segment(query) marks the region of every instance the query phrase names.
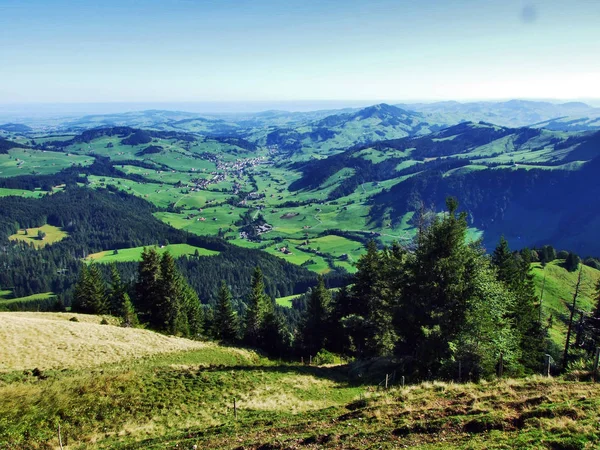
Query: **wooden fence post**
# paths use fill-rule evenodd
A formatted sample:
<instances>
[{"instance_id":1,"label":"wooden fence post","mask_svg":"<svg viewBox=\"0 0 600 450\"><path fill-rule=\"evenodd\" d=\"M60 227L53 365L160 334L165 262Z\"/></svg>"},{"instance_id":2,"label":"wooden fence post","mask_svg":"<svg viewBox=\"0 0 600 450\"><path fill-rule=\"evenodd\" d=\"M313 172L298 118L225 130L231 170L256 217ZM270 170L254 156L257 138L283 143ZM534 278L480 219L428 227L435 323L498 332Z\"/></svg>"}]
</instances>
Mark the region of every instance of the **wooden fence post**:
<instances>
[{"instance_id":1,"label":"wooden fence post","mask_svg":"<svg viewBox=\"0 0 600 450\"><path fill-rule=\"evenodd\" d=\"M546 377L550 377L551 376L550 372L551 366L551 355L547 354L545 356L545 375Z\"/></svg>"},{"instance_id":2,"label":"wooden fence post","mask_svg":"<svg viewBox=\"0 0 600 450\"><path fill-rule=\"evenodd\" d=\"M236 398L234 398L233 401L234 415L234 417L237 421L237 411Z\"/></svg>"},{"instance_id":3,"label":"wooden fence post","mask_svg":"<svg viewBox=\"0 0 600 450\"><path fill-rule=\"evenodd\" d=\"M458 381L459 383L462 382L462 362L460 359L458 362Z\"/></svg>"},{"instance_id":4,"label":"wooden fence post","mask_svg":"<svg viewBox=\"0 0 600 450\"><path fill-rule=\"evenodd\" d=\"M387 391L388 387L388 375L386 372L385 381L385 388Z\"/></svg>"},{"instance_id":5,"label":"wooden fence post","mask_svg":"<svg viewBox=\"0 0 600 450\"><path fill-rule=\"evenodd\" d=\"M405 376L402 376L401 379L401 385L404 390L405 384Z\"/></svg>"}]
</instances>

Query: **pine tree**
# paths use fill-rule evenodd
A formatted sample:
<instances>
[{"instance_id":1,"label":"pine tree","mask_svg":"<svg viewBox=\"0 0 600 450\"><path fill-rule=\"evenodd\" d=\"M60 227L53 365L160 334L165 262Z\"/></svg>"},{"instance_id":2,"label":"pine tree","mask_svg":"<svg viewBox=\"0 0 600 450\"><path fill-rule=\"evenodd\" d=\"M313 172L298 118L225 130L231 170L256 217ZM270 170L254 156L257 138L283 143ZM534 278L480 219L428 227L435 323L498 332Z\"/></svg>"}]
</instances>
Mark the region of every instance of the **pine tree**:
<instances>
[{"instance_id":1,"label":"pine tree","mask_svg":"<svg viewBox=\"0 0 600 450\"><path fill-rule=\"evenodd\" d=\"M350 296L347 286L342 286L336 294L332 302L332 311L329 322L326 328L328 331L328 348L335 353L344 354L349 353L351 348L351 343L348 330L344 326L343 320L352 313L350 307Z\"/></svg>"},{"instance_id":2,"label":"pine tree","mask_svg":"<svg viewBox=\"0 0 600 450\"><path fill-rule=\"evenodd\" d=\"M405 290L400 313L403 344L403 348L410 355L416 371L423 377L429 377L439 372L444 362L453 359L456 349L452 344L462 330L466 321L474 281L473 276L476 265L481 263L483 252L479 249L466 244L467 222L465 213L457 214L457 200L447 199L448 213L442 218L436 217L429 227L422 230L417 236L417 247L406 268L411 272L411 278Z\"/></svg>"},{"instance_id":3,"label":"pine tree","mask_svg":"<svg viewBox=\"0 0 600 450\"><path fill-rule=\"evenodd\" d=\"M116 264L112 263L110 268L111 274L111 279L109 293L109 304L110 314L117 316L122 316L123 297L126 292L124 284L122 283L120 275L117 269Z\"/></svg>"},{"instance_id":4,"label":"pine tree","mask_svg":"<svg viewBox=\"0 0 600 450\"><path fill-rule=\"evenodd\" d=\"M358 270L354 277L354 283L351 290L351 297L350 308L353 313L345 318L344 322L353 346L358 354L365 356L374 356L373 342L376 337L376 330L372 319L381 302L381 292L382 270L380 257L375 241L370 241L367 246L367 252L359 258L356 266Z\"/></svg>"},{"instance_id":5,"label":"pine tree","mask_svg":"<svg viewBox=\"0 0 600 450\"><path fill-rule=\"evenodd\" d=\"M503 236L501 236L500 240L492 255L492 263L497 267L498 279L510 286L514 285L517 281L518 275L518 270L515 256L511 252L507 242Z\"/></svg>"},{"instance_id":6,"label":"pine tree","mask_svg":"<svg viewBox=\"0 0 600 450\"><path fill-rule=\"evenodd\" d=\"M154 307L154 322L159 329L166 331L171 334L189 335L189 325L183 299L184 297L184 282L175 265L175 261L168 251L162 255L160 266L160 279L158 300Z\"/></svg>"},{"instance_id":7,"label":"pine tree","mask_svg":"<svg viewBox=\"0 0 600 450\"><path fill-rule=\"evenodd\" d=\"M256 346L260 345L261 339L261 333L267 314L272 314L274 308L271 299L265 293L265 288L263 275L260 268L256 267L252 276L251 283L251 291L246 314L246 320L245 341L250 345Z\"/></svg>"},{"instance_id":8,"label":"pine tree","mask_svg":"<svg viewBox=\"0 0 600 450\"><path fill-rule=\"evenodd\" d=\"M515 295L514 307L511 312L514 325L518 337L521 354L520 362L530 373L539 372L543 363L546 346L547 333L540 321L540 304L535 289L531 265L532 261L532 255L530 250L526 248L521 251L521 259L517 264L517 283L509 287Z\"/></svg>"},{"instance_id":9,"label":"pine tree","mask_svg":"<svg viewBox=\"0 0 600 450\"><path fill-rule=\"evenodd\" d=\"M311 354L316 354L320 349L324 347L328 330L327 327L329 321L331 310L331 295L325 286L323 277L319 275L318 284L312 291L307 304L302 327L302 343L304 348Z\"/></svg>"},{"instance_id":10,"label":"pine tree","mask_svg":"<svg viewBox=\"0 0 600 450\"><path fill-rule=\"evenodd\" d=\"M565 268L570 272L576 272L579 267L580 262L580 258L575 254L571 252L570 252L567 257L564 264Z\"/></svg>"},{"instance_id":11,"label":"pine tree","mask_svg":"<svg viewBox=\"0 0 600 450\"><path fill-rule=\"evenodd\" d=\"M215 311L214 324L214 335L216 338L229 343L235 342L237 338L238 332L237 318L233 309L231 292L223 279L220 289Z\"/></svg>"},{"instance_id":12,"label":"pine tree","mask_svg":"<svg viewBox=\"0 0 600 450\"><path fill-rule=\"evenodd\" d=\"M83 263L82 264L79 272L78 279L75 285L72 306L72 310L76 312L86 312L89 310L87 289L88 269L87 264Z\"/></svg>"},{"instance_id":13,"label":"pine tree","mask_svg":"<svg viewBox=\"0 0 600 450\"><path fill-rule=\"evenodd\" d=\"M99 268L96 264L91 264L88 271L86 286L86 291L88 296L87 300L89 307L89 312L92 314L105 314L109 313L109 306L105 283Z\"/></svg>"},{"instance_id":14,"label":"pine tree","mask_svg":"<svg viewBox=\"0 0 600 450\"><path fill-rule=\"evenodd\" d=\"M204 329L204 319L203 310L200 301L196 292L186 281L181 278L183 285L182 297L181 301L186 319L188 332L188 337L197 338L202 334Z\"/></svg>"},{"instance_id":15,"label":"pine tree","mask_svg":"<svg viewBox=\"0 0 600 450\"><path fill-rule=\"evenodd\" d=\"M135 310L128 293L125 292L122 297L122 303L120 306L120 316L122 319L122 325L126 327L133 327L139 324L138 319Z\"/></svg>"},{"instance_id":16,"label":"pine tree","mask_svg":"<svg viewBox=\"0 0 600 450\"><path fill-rule=\"evenodd\" d=\"M135 304L141 320L148 322L155 327L157 326L157 306L159 302L161 269L160 266L160 257L154 248L144 248L141 257L138 267L138 274L136 286Z\"/></svg>"},{"instance_id":17,"label":"pine tree","mask_svg":"<svg viewBox=\"0 0 600 450\"><path fill-rule=\"evenodd\" d=\"M106 294L106 290L103 278L101 272L95 264L86 265L82 264L74 292L73 307L73 311L89 314L107 314L109 311L108 299Z\"/></svg>"}]
</instances>

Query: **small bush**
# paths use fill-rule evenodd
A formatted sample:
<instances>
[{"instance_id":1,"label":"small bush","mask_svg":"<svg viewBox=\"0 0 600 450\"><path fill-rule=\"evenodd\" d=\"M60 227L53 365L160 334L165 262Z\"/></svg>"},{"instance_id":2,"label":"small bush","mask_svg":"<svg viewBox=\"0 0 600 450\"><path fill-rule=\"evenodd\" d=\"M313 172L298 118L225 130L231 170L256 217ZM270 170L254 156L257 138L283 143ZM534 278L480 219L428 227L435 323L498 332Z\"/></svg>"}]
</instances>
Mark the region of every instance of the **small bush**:
<instances>
[{"instance_id":1,"label":"small bush","mask_svg":"<svg viewBox=\"0 0 600 450\"><path fill-rule=\"evenodd\" d=\"M78 317L73 317L69 319L69 321L74 322L78 322L80 321L76 318Z\"/></svg>"},{"instance_id":2,"label":"small bush","mask_svg":"<svg viewBox=\"0 0 600 450\"><path fill-rule=\"evenodd\" d=\"M341 359L334 354L322 348L313 359L313 363L317 365L332 364L339 363L340 360Z\"/></svg>"},{"instance_id":3,"label":"small bush","mask_svg":"<svg viewBox=\"0 0 600 450\"><path fill-rule=\"evenodd\" d=\"M105 319L107 318L103 318L100 323L102 325L107 325L110 323Z\"/></svg>"}]
</instances>

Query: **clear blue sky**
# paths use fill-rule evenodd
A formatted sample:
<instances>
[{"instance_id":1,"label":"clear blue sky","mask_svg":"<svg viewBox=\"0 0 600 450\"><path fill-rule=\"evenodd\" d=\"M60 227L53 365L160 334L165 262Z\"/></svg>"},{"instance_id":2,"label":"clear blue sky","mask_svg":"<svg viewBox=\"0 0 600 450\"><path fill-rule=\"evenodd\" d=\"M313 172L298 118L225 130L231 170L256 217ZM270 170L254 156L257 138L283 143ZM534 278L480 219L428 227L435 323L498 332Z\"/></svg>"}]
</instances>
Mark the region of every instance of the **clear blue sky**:
<instances>
[{"instance_id":1,"label":"clear blue sky","mask_svg":"<svg viewBox=\"0 0 600 450\"><path fill-rule=\"evenodd\" d=\"M70 0L0 0L0 103L43 102L167 102L337 100L413 100L523 98L600 98L600 0L342 0Z\"/></svg>"}]
</instances>

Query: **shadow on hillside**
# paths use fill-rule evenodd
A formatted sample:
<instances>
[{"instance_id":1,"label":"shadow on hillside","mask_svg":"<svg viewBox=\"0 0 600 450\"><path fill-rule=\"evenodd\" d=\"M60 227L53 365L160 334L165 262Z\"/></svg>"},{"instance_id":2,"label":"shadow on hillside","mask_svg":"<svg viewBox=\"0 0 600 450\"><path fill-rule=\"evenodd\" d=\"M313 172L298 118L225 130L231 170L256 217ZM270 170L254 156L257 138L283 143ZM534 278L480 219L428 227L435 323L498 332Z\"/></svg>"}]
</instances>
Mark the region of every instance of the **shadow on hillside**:
<instances>
[{"instance_id":1,"label":"shadow on hillside","mask_svg":"<svg viewBox=\"0 0 600 450\"><path fill-rule=\"evenodd\" d=\"M326 379L340 383L342 387L353 386L358 384L350 378L349 373L350 369L348 365L344 365L328 367L296 364L287 364L283 363L281 364L260 366L254 365L235 365L231 366L219 365L214 365L207 367L200 367L199 372L225 372L230 373L233 371L253 372L276 373L286 375L300 375L313 376L317 378Z\"/></svg>"}]
</instances>

